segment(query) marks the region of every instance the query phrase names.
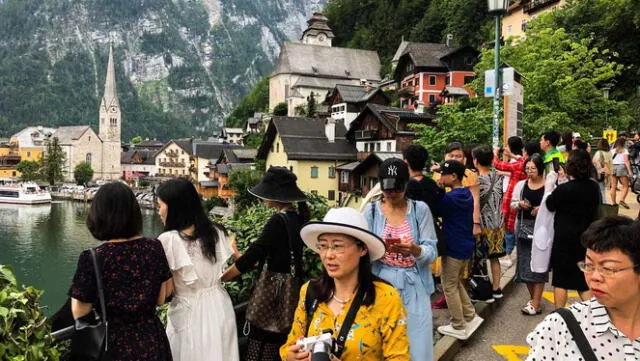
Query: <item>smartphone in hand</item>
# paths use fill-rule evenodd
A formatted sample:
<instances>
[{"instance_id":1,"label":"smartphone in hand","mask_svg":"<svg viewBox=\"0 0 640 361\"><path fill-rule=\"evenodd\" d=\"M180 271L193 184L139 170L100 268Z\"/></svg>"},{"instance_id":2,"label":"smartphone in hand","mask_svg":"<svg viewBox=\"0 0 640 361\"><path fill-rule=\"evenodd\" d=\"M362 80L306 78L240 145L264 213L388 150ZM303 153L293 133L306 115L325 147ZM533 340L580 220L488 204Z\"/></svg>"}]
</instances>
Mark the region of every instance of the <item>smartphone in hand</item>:
<instances>
[{"instance_id":1,"label":"smartphone in hand","mask_svg":"<svg viewBox=\"0 0 640 361\"><path fill-rule=\"evenodd\" d=\"M385 242L388 248L392 248L394 245L402 243L400 238L385 238Z\"/></svg>"}]
</instances>

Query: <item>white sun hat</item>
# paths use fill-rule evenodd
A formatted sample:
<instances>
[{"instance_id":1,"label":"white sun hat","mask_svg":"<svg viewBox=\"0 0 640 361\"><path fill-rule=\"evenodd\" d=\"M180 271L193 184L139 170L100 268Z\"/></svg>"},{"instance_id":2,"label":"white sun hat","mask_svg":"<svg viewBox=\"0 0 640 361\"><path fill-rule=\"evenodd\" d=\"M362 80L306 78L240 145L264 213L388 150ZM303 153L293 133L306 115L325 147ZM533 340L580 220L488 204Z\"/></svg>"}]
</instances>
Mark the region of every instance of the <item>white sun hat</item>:
<instances>
[{"instance_id":1,"label":"white sun hat","mask_svg":"<svg viewBox=\"0 0 640 361\"><path fill-rule=\"evenodd\" d=\"M343 234L351 236L364 243L367 247L371 261L377 260L383 257L386 249L385 244L381 238L374 234L368 231L368 223L364 216L356 210L351 208L337 208L329 210L321 222L317 221L309 222L303 226L300 232L301 237L305 244L316 253L319 253L318 244L318 237L322 234L326 233Z\"/></svg>"}]
</instances>

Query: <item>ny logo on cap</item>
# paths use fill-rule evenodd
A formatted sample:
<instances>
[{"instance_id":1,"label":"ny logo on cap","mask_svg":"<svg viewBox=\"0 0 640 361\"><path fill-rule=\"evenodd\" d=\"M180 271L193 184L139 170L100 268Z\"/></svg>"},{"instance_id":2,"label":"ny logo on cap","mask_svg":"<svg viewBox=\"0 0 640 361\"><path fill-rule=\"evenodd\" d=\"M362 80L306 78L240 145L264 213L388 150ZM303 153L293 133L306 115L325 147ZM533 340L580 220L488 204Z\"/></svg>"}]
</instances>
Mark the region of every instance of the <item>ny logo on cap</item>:
<instances>
[{"instance_id":1,"label":"ny logo on cap","mask_svg":"<svg viewBox=\"0 0 640 361\"><path fill-rule=\"evenodd\" d=\"M388 167L388 176L397 176L397 170L398 170L397 166L392 165Z\"/></svg>"}]
</instances>

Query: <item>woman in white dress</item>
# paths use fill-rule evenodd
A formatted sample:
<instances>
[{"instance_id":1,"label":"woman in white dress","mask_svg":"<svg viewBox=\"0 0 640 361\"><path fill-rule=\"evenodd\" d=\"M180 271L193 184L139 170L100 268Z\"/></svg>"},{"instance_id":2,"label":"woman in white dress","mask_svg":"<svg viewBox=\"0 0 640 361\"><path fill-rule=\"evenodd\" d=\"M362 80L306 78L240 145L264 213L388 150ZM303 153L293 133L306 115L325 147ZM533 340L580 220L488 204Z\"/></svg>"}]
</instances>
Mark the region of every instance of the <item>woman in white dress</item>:
<instances>
[{"instance_id":1,"label":"woman in white dress","mask_svg":"<svg viewBox=\"0 0 640 361\"><path fill-rule=\"evenodd\" d=\"M167 332L174 361L202 361L206 360L227 361L239 361L239 355L235 314L229 295L223 287L220 278L227 261L234 253L220 228L208 219L194 186L187 179L174 179L160 185L157 190L159 214L165 226L164 232L158 237L162 244L173 275L174 289L174 296L169 306Z\"/></svg>"}]
</instances>

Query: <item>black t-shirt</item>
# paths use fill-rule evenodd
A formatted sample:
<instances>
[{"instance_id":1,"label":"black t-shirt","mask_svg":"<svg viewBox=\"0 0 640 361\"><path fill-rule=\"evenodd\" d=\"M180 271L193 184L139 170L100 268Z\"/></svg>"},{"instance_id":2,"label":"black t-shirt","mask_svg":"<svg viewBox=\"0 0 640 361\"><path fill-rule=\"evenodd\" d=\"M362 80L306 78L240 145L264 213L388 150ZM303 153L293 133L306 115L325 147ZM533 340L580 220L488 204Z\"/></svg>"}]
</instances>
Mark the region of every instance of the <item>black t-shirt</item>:
<instances>
[{"instance_id":1,"label":"black t-shirt","mask_svg":"<svg viewBox=\"0 0 640 361\"><path fill-rule=\"evenodd\" d=\"M429 206L432 211L435 205L435 201L440 189L434 180L428 177L423 177L420 181L410 177L407 187L406 194L407 198L424 202Z\"/></svg>"},{"instance_id":2,"label":"black t-shirt","mask_svg":"<svg viewBox=\"0 0 640 361\"><path fill-rule=\"evenodd\" d=\"M252 243L242 256L234 263L242 274L250 270L258 263L261 265L267 260L267 266L270 271L282 273L289 273L291 261L289 246L287 229L283 219L280 215L274 213L268 221L263 230L258 240ZM302 226L302 221L297 212L287 210L286 215L290 222L290 226L294 228L293 233L298 235L292 242L297 274L302 276L302 257L303 243L299 235L300 230Z\"/></svg>"}]
</instances>

